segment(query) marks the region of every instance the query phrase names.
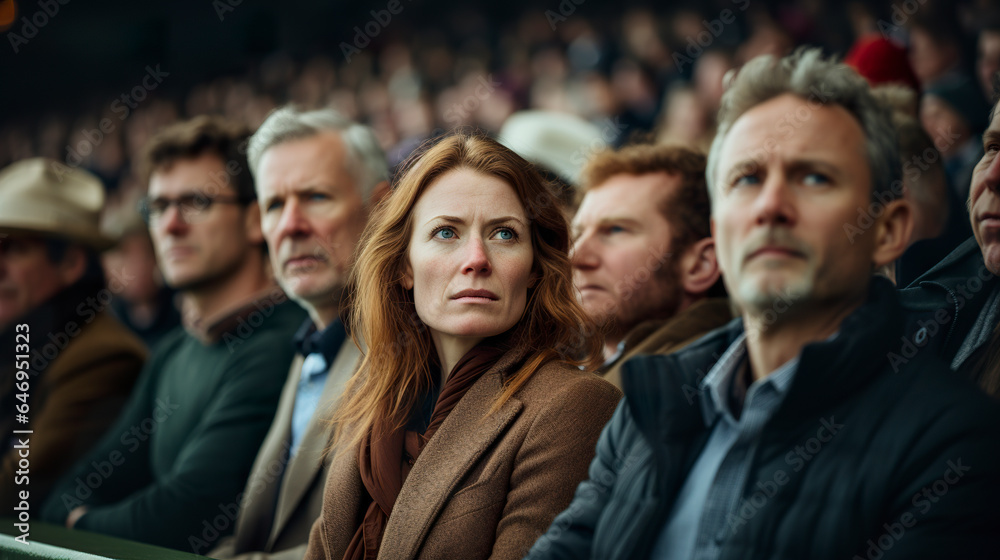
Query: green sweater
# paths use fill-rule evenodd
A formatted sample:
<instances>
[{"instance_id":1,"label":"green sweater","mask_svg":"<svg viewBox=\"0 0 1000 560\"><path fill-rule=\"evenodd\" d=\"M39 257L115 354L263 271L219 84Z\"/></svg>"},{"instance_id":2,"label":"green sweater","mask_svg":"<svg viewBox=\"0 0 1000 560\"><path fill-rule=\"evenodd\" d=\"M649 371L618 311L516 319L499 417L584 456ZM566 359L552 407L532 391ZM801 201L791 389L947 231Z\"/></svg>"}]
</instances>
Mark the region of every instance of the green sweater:
<instances>
[{"instance_id":1,"label":"green sweater","mask_svg":"<svg viewBox=\"0 0 1000 560\"><path fill-rule=\"evenodd\" d=\"M246 478L273 417L294 351L292 336L306 316L298 305L287 301L276 306L267 318L255 311L211 345L203 343L180 328L166 336L154 350L121 417L89 455L75 465L54 488L42 510L42 519L63 525L69 512L77 506L86 505L89 511L76 523L76 528L177 549L206 553L221 537L232 532Z\"/></svg>"}]
</instances>

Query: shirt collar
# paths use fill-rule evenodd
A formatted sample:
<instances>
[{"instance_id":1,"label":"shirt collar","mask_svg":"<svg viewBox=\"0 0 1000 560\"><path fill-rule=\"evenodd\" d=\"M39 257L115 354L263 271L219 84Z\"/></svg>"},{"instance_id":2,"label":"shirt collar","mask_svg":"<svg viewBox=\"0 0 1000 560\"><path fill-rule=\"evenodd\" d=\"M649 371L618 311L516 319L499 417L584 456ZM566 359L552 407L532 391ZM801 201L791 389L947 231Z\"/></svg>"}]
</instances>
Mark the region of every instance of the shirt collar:
<instances>
[{"instance_id":1,"label":"shirt collar","mask_svg":"<svg viewBox=\"0 0 1000 560\"><path fill-rule=\"evenodd\" d=\"M701 400L702 410L706 425L711 426L718 416L726 414L732 415L729 405L728 393L731 389L734 379L744 362L747 354L745 331L734 341L701 382ZM774 389L780 398L784 397L794 377L800 358L796 356L765 377L754 381L747 390L746 401L768 384Z\"/></svg>"},{"instance_id":2,"label":"shirt collar","mask_svg":"<svg viewBox=\"0 0 1000 560\"><path fill-rule=\"evenodd\" d=\"M314 353L320 353L323 357L327 364L331 365L346 337L346 330L341 320L336 317L323 331L318 331L316 325L311 319L307 319L295 334L294 341L298 352L305 356Z\"/></svg>"},{"instance_id":3,"label":"shirt collar","mask_svg":"<svg viewBox=\"0 0 1000 560\"><path fill-rule=\"evenodd\" d=\"M246 299L228 308L208 316L196 316L189 310L182 314L182 320L186 331L207 346L220 341L225 333L235 331L244 325L250 324L244 328L253 329L260 325L259 321L271 315L275 306L287 301L287 296L277 284L271 282L269 286L253 294ZM255 313L261 317L256 320L252 317Z\"/></svg>"}]
</instances>

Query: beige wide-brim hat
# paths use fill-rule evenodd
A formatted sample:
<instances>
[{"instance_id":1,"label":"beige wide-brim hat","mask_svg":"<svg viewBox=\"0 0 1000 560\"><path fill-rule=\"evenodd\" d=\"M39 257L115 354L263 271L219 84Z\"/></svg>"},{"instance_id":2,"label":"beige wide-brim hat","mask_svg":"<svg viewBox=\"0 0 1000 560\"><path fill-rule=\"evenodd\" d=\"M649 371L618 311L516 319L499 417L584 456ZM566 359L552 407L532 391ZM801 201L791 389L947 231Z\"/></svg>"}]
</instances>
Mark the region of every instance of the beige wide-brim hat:
<instances>
[{"instance_id":1,"label":"beige wide-brim hat","mask_svg":"<svg viewBox=\"0 0 1000 560\"><path fill-rule=\"evenodd\" d=\"M541 110L527 110L513 114L505 121L498 135L498 140L528 161L555 173L570 184L577 185L584 165L595 152L609 146L602 139L601 130L595 125L578 116Z\"/></svg>"},{"instance_id":2,"label":"beige wide-brim hat","mask_svg":"<svg viewBox=\"0 0 1000 560\"><path fill-rule=\"evenodd\" d=\"M16 162L0 171L0 233L26 233L67 239L80 242L98 250L103 250L112 246L114 241L100 232L100 215L105 199L104 187L97 177L86 171L70 167L54 160L43 158L33 158Z\"/></svg>"}]
</instances>

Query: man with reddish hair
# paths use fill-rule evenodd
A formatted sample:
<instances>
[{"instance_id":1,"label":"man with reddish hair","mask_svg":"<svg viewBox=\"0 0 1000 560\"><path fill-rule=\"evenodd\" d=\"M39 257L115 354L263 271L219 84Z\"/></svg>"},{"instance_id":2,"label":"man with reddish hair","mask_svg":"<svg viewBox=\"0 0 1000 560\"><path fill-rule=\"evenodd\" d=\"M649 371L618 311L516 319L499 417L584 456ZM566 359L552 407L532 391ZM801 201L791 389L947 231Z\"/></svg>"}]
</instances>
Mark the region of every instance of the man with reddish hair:
<instances>
[{"instance_id":1,"label":"man with reddish hair","mask_svg":"<svg viewBox=\"0 0 1000 560\"><path fill-rule=\"evenodd\" d=\"M705 156L682 147L638 145L602 153L590 161L582 172L584 195L573 223L574 243L572 257L575 283L587 313L603 328L605 339L605 363L600 372L612 383L620 387L619 365L633 355L671 353L732 319L722 282L709 227L710 206L705 183Z\"/></svg>"}]
</instances>

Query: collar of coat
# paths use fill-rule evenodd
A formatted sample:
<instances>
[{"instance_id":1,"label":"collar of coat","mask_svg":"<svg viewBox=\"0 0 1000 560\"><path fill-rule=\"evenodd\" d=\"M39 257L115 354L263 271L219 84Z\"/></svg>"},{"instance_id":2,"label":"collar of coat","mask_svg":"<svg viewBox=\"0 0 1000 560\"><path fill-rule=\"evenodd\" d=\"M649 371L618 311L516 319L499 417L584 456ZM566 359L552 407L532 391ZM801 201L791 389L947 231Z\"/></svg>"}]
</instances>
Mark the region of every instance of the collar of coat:
<instances>
[{"instance_id":1,"label":"collar of coat","mask_svg":"<svg viewBox=\"0 0 1000 560\"><path fill-rule=\"evenodd\" d=\"M803 346L797 373L781 406L770 421L772 427L793 426L815 415L816 410L841 401L860 391L887 367L888 355L902 336L902 311L892 283L882 277L872 277L866 302L845 319L840 327L840 335L829 341L816 342ZM692 439L706 430L700 406L699 384L714 364L743 331L742 319L737 318L682 351L668 355L641 356L624 363L622 373L625 398L638 429L651 443Z\"/></svg>"},{"instance_id":2,"label":"collar of coat","mask_svg":"<svg viewBox=\"0 0 1000 560\"><path fill-rule=\"evenodd\" d=\"M259 326L259 322L270 315L275 307L287 300L287 296L275 282L265 288L253 294L245 300L212 315L203 317L192 317L185 313L184 322L185 330L206 346L212 345L221 340L225 333L234 331L245 324L249 324L251 329ZM261 317L255 321L251 320L254 313Z\"/></svg>"}]
</instances>

